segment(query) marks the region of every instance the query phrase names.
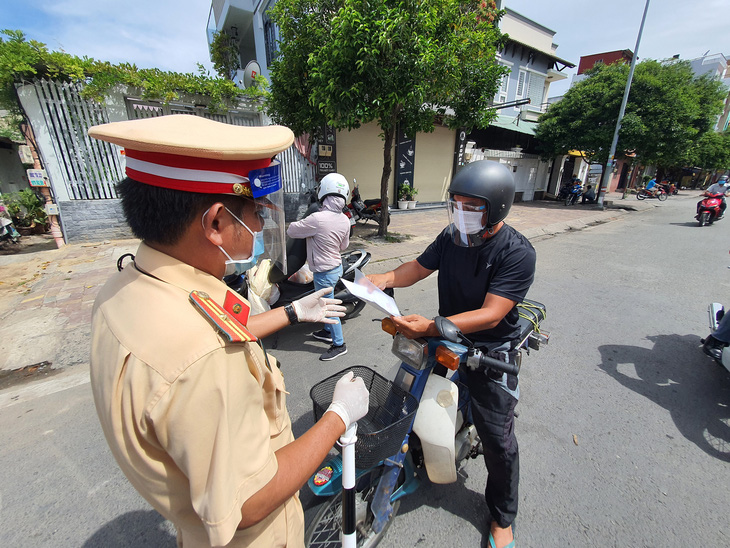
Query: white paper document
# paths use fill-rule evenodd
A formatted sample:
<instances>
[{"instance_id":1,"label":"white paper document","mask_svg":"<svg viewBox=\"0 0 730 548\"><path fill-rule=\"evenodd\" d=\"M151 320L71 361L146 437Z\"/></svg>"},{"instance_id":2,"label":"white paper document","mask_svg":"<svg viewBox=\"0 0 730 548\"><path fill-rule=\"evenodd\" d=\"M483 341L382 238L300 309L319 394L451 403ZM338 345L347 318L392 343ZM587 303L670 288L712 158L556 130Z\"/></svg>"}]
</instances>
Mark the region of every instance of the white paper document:
<instances>
[{"instance_id":1,"label":"white paper document","mask_svg":"<svg viewBox=\"0 0 730 548\"><path fill-rule=\"evenodd\" d=\"M365 276L359 269L355 269L354 283L344 279L341 280L345 287L350 293L372 305L384 313L390 316L402 316L394 299L381 290L369 280Z\"/></svg>"}]
</instances>

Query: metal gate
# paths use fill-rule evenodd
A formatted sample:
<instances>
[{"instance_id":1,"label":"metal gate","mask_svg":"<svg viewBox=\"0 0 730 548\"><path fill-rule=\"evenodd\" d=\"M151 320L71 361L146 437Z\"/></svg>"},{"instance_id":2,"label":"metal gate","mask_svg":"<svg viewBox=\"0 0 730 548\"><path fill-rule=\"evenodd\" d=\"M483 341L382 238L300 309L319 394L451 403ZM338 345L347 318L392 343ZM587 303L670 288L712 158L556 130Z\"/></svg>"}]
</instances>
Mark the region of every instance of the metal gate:
<instances>
[{"instance_id":1,"label":"metal gate","mask_svg":"<svg viewBox=\"0 0 730 548\"><path fill-rule=\"evenodd\" d=\"M101 104L83 99L80 95L81 88L80 84L39 80L35 85L42 108L46 126L51 135L54 149L69 195L73 199L105 199L116 198L115 183L124 177L120 155L117 149L111 144L88 137L87 133L88 127L109 122L108 115L105 107Z\"/></svg>"},{"instance_id":2,"label":"metal gate","mask_svg":"<svg viewBox=\"0 0 730 548\"><path fill-rule=\"evenodd\" d=\"M74 200L92 200L117 198L115 184L125 177L123 159L118 146L88 137L87 132L91 126L110 122L107 110L103 104L83 99L80 94L82 88L81 84L39 80L35 84L46 127L51 136L55 154L70 198ZM125 100L128 119L136 119L175 114L197 115L220 122L240 126L259 126L263 124L263 118L255 104L248 102L241 103L241 108L222 113L212 112L205 107L181 102L165 103L128 97ZM316 185L314 166L293 146L279 155L285 192L296 194Z\"/></svg>"}]
</instances>

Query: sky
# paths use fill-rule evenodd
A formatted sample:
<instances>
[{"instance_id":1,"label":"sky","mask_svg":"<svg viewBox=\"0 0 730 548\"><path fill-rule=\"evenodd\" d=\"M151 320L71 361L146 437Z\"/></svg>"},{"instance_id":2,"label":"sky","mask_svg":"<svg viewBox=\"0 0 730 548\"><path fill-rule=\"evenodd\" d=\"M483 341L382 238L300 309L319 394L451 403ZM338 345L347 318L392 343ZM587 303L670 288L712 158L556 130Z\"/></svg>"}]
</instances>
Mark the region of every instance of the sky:
<instances>
[{"instance_id":1,"label":"sky","mask_svg":"<svg viewBox=\"0 0 730 548\"><path fill-rule=\"evenodd\" d=\"M197 72L197 62L213 73L207 49L206 30L211 4L210 0L0 0L0 29L18 29L24 31L28 37L45 43L50 49L112 62L131 62L142 68L154 67L175 72ZM559 46L556 55L577 65L581 55L624 49L634 50L645 2L640 0L552 0L548 2L537 0L505 0L504 5L556 32L554 40ZM681 59L694 59L708 52L730 55L730 33L723 29L727 16L727 0L651 0L639 50L639 58L665 59L679 53ZM569 79L552 84L550 96L562 94L568 87ZM565 74L572 75L577 69L565 69Z\"/></svg>"}]
</instances>

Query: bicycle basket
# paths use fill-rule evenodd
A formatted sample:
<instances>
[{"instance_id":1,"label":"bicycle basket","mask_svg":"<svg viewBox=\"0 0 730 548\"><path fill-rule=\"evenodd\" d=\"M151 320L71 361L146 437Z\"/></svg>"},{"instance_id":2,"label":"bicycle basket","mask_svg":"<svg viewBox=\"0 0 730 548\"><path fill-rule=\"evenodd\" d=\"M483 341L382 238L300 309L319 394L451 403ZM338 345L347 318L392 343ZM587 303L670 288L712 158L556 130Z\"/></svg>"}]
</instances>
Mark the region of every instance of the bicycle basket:
<instances>
[{"instance_id":1,"label":"bicycle basket","mask_svg":"<svg viewBox=\"0 0 730 548\"><path fill-rule=\"evenodd\" d=\"M410 428L418 407L418 402L414 396L395 385L368 367L362 366L353 366L325 379L311 388L310 394L313 404L315 420L319 420L326 411L332 401L335 385L342 376L349 371L362 378L370 393L369 408L368 414L358 421L356 449L356 468L365 469L373 466L384 459L397 453Z\"/></svg>"}]
</instances>

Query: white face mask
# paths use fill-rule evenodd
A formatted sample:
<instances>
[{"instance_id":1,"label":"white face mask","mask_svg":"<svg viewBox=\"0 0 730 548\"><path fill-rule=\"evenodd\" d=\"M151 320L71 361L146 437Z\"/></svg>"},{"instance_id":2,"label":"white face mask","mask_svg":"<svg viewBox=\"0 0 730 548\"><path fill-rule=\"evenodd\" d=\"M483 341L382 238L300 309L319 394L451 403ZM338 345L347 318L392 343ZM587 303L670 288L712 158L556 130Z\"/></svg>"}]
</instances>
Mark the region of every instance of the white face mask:
<instances>
[{"instance_id":1,"label":"white face mask","mask_svg":"<svg viewBox=\"0 0 730 548\"><path fill-rule=\"evenodd\" d=\"M254 232L240 219L232 212L228 208L224 206L227 211L253 236L254 243L251 254L248 258L242 259L233 259L221 246L217 246L228 259L225 263L224 277L235 275L240 276L255 265L258 259L265 251L264 240L262 231ZM209 207L204 213L201 219L201 223L210 209Z\"/></svg>"},{"instance_id":2,"label":"white face mask","mask_svg":"<svg viewBox=\"0 0 730 548\"><path fill-rule=\"evenodd\" d=\"M463 211L459 209L454 209L453 214L456 227L463 234L475 234L480 232L486 227L483 223L484 213L476 211Z\"/></svg>"}]
</instances>

